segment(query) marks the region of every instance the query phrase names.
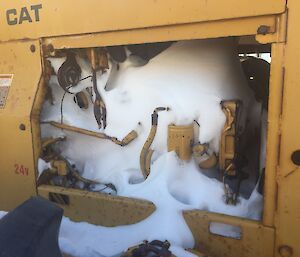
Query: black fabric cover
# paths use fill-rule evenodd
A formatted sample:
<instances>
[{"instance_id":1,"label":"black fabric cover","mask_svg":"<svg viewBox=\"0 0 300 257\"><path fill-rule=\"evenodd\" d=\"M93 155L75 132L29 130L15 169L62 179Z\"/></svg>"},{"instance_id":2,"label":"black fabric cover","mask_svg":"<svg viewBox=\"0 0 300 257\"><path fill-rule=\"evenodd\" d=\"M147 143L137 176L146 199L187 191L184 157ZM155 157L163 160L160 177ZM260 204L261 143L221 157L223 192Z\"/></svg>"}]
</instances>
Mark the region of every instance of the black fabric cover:
<instances>
[{"instance_id":1,"label":"black fabric cover","mask_svg":"<svg viewBox=\"0 0 300 257\"><path fill-rule=\"evenodd\" d=\"M3 217L0 221L0 257L62 257L58 244L58 237L59 229L63 213L63 210L49 201L40 197L35 197L25 202Z\"/></svg>"}]
</instances>

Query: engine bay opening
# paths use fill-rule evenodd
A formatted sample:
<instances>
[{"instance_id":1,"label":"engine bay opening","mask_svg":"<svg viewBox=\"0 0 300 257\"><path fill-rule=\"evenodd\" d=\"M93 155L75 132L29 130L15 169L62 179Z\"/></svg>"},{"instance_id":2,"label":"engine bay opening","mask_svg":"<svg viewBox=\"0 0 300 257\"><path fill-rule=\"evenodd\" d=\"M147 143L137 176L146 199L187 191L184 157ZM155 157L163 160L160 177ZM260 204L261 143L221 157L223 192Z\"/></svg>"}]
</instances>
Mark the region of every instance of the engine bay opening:
<instances>
[{"instance_id":1,"label":"engine bay opening","mask_svg":"<svg viewBox=\"0 0 300 257\"><path fill-rule=\"evenodd\" d=\"M262 214L267 128L270 62L271 58L270 45L259 45L246 38L221 38L212 39L87 48L55 50L52 56L46 58L45 64L51 75L49 81L40 119L42 148L38 168L38 185L43 184L89 191L104 194L138 198L153 202L157 209L169 207L174 210L196 209L259 220Z\"/></svg>"}]
</instances>

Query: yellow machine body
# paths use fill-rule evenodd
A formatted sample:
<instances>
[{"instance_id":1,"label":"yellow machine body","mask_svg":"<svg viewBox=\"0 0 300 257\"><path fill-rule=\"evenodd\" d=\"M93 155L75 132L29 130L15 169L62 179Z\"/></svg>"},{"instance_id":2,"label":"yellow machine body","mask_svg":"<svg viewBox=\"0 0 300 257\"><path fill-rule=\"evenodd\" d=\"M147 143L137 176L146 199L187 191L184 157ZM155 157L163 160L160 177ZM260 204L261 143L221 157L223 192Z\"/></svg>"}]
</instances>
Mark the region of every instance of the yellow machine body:
<instances>
[{"instance_id":1,"label":"yellow machine body","mask_svg":"<svg viewBox=\"0 0 300 257\"><path fill-rule=\"evenodd\" d=\"M197 210L184 212L184 216L194 236L197 249L212 256L249 257L261 257L300 256L299 232L300 228L300 172L299 167L291 158L292 154L300 148L300 140L298 134L300 130L299 101L300 90L299 51L300 39L298 28L300 21L300 2L296 0L226 0L192 0L188 1L170 0L141 1L137 0L115 1L89 0L76 2L69 0L32 0L26 1L2 0L0 10L0 185L0 210L10 210L31 196L40 195L49 198L54 195L67 197L68 202L60 202L67 216L76 221L83 220L96 224L111 226L130 224L141 220L150 215L156 208L152 203L144 201L46 185L37 186L37 162L42 146L39 123L39 116L43 100L46 94L46 85L49 75L45 59L59 50L69 48L82 48L155 42L239 36L241 51L251 44L253 48L263 47L265 43L271 45L272 58L270 78L266 170L263 217L261 221L255 221ZM209 230L211 221L240 227L242 232L240 240L212 234Z\"/></svg>"}]
</instances>

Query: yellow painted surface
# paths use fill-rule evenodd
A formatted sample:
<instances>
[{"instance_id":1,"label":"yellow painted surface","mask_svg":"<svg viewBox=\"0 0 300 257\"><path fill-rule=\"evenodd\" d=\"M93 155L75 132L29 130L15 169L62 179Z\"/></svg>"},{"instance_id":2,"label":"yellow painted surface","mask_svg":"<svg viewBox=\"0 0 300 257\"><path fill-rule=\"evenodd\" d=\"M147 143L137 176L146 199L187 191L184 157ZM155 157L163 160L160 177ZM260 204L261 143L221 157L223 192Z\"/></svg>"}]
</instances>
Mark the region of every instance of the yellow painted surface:
<instances>
[{"instance_id":1,"label":"yellow painted surface","mask_svg":"<svg viewBox=\"0 0 300 257\"><path fill-rule=\"evenodd\" d=\"M262 25L270 26L270 33L275 32L276 28L277 15L269 15L265 16L251 17L239 19L220 20L211 22L202 22L181 24L158 27L150 27L131 30L124 30L109 32L105 32L89 34L85 34L74 36L64 36L47 38L43 39L43 45L46 50L49 45L52 45L55 49L74 48L90 47L129 44L133 44L149 42L174 41L179 40L189 40L202 38L211 38L232 36L255 35L258 29ZM274 42L274 35L270 36L262 36L260 40L264 40L264 43Z\"/></svg>"},{"instance_id":2,"label":"yellow painted surface","mask_svg":"<svg viewBox=\"0 0 300 257\"><path fill-rule=\"evenodd\" d=\"M273 256L274 238L275 234L273 228L265 227L260 222L247 220L241 218L195 210L196 211L184 211L184 217L194 236L196 249L211 256L224 257L264 257ZM155 211L155 207L151 202L117 196L113 196L74 189L68 189L47 185L43 185L38 188L39 195L49 199L49 193L54 193L61 194L69 197L69 203L66 205L58 205L64 209L64 214L75 221L79 221L83 220L93 224L112 227L122 225L136 223L144 219L150 215ZM241 228L242 236L240 239L235 239L212 234L209 230L209 226L211 222L216 222Z\"/></svg>"},{"instance_id":3,"label":"yellow painted surface","mask_svg":"<svg viewBox=\"0 0 300 257\"><path fill-rule=\"evenodd\" d=\"M27 41L23 42L4 43L0 44L0 51L1 55L0 62L0 74L14 74L12 85L9 91L6 104L4 109L0 109L0 210L8 210L21 203L29 197L36 194L35 179L35 170L30 119L30 115L41 74L41 60L38 41ZM33 54L30 49L30 45L35 45L36 50ZM20 130L20 124L25 125L25 130Z\"/></svg>"},{"instance_id":4,"label":"yellow painted surface","mask_svg":"<svg viewBox=\"0 0 300 257\"><path fill-rule=\"evenodd\" d=\"M90 33L96 32L111 31L180 24L207 21L227 19L283 13L285 10L285 1L281 0L259 0L254 2L250 0L228 0L224 1L216 0L190 0L186 1L178 0L131 0L121 1L87 0L83 1L63 0L35 0L29 1L9 0L1 1L0 27L6 32L0 34L0 41L5 41L15 39L48 37L53 36ZM32 22L25 21L20 24L12 25L7 25L6 16L7 10L16 9L15 13L9 16L11 20L17 19L20 23L20 16L22 7L26 7L30 16L31 16ZM39 11L39 21L36 21L35 11L31 10L31 6L42 4L42 7Z\"/></svg>"},{"instance_id":5,"label":"yellow painted surface","mask_svg":"<svg viewBox=\"0 0 300 257\"><path fill-rule=\"evenodd\" d=\"M38 194L49 200L49 192L66 195L69 199L69 204L65 205L60 205L64 210L64 214L75 221L82 221L84 216L84 220L90 223L105 226L113 226L126 225L139 222L152 214L156 209L154 205L150 202L134 199L124 197L112 196L106 194L84 191L76 189L69 189L47 185L43 185L38 188Z\"/></svg>"},{"instance_id":6,"label":"yellow painted surface","mask_svg":"<svg viewBox=\"0 0 300 257\"><path fill-rule=\"evenodd\" d=\"M230 216L202 211L194 210L196 211L188 211L184 212L184 217L194 236L196 245L194 246L199 250L209 254L212 256L221 257L269 257L273 256L274 236L274 229L263 226L258 222ZM239 227L241 230L241 239L230 238L214 234L212 234L209 229L210 225L212 222Z\"/></svg>"},{"instance_id":7,"label":"yellow painted surface","mask_svg":"<svg viewBox=\"0 0 300 257\"><path fill-rule=\"evenodd\" d=\"M281 108L281 129L280 127L281 137L279 151L277 182L278 186L278 195L275 224L276 228L276 256L281 256L277 253L280 246L287 245L293 249L293 256L300 256L299 232L300 230L300 170L291 160L291 156L294 151L300 148L300 117L299 113L300 107L299 103L300 89L300 74L298 64L300 56L300 52L299 47L300 43L299 28L300 19L299 15L300 9L300 2L297 0L289 0L288 5L289 11L288 15L287 42L285 46L283 67L285 72L284 78L283 95L283 100Z\"/></svg>"},{"instance_id":8,"label":"yellow painted surface","mask_svg":"<svg viewBox=\"0 0 300 257\"><path fill-rule=\"evenodd\" d=\"M276 206L277 188L276 179L277 173L276 175L279 158L280 130L280 120L282 101L283 82L284 74L283 61L284 55L284 51L285 43L277 43L272 46L272 59L270 74L269 102L268 119L268 127L267 148L265 181L264 194L264 204L263 223L268 226L274 226L274 214Z\"/></svg>"},{"instance_id":9,"label":"yellow painted surface","mask_svg":"<svg viewBox=\"0 0 300 257\"><path fill-rule=\"evenodd\" d=\"M299 133L300 129L299 102L300 89L299 85L300 77L299 65L300 55L300 39L298 29L300 22L300 2L296 0L288 0L288 14L278 15L285 11L285 0L229 0L225 1L213 0L199 0L181 1L161 0L145 1L137 0L117 1L89 0L82 2L52 0L28 1L7 0L1 2L0 25L0 74L15 74L9 92L5 108L0 109L0 210L9 210L36 193L35 164L40 148L39 114L45 91L46 80L41 79L43 61L38 40L17 40L15 39L35 38L41 40L45 53L51 54L47 48L51 43L55 49L89 47L149 42L232 36L254 35L260 43L273 43L269 101L267 157L263 223L198 211L185 212L185 217L194 235L198 249L203 248L214 256L259 257L279 256L278 247L287 246L293 248L293 256L300 256L299 232L300 228L300 205L299 196L300 170L291 160L291 154L300 147ZM49 192L64 193L70 195L71 205L65 208L66 214L76 220L86 220L93 223L111 226L136 222L150 215L154 209L153 205L140 201L105 196L47 186L41 186L38 193L47 197ZM14 7L18 13L22 8L41 3L40 21L7 26L5 11ZM242 227L243 234L240 240L213 235L208 230L208 225L213 221ZM256 35L258 28L262 25L270 26L268 35ZM30 50L31 44L35 46L35 53ZM20 130L20 124L25 125L25 130ZM2 41L16 40L9 42Z\"/></svg>"},{"instance_id":10,"label":"yellow painted surface","mask_svg":"<svg viewBox=\"0 0 300 257\"><path fill-rule=\"evenodd\" d=\"M191 159L192 155L192 147L194 143L194 124L190 124L192 125L183 126L169 125L168 128L168 137L167 141L168 147L168 152L175 151L177 155L181 160L185 160L187 161Z\"/></svg>"}]
</instances>

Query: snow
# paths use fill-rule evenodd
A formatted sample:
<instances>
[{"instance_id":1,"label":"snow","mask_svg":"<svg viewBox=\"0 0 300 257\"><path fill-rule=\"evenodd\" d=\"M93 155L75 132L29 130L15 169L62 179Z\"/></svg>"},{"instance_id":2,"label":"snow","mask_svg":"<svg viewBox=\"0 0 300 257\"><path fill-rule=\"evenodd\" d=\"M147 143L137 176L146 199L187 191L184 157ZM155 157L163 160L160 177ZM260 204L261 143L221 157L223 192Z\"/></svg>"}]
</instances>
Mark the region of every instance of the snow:
<instances>
[{"instance_id":1,"label":"snow","mask_svg":"<svg viewBox=\"0 0 300 257\"><path fill-rule=\"evenodd\" d=\"M38 177L40 176L42 172L46 170L51 168L51 164L50 163L43 160L44 159L39 158L38 161Z\"/></svg>"},{"instance_id":2,"label":"snow","mask_svg":"<svg viewBox=\"0 0 300 257\"><path fill-rule=\"evenodd\" d=\"M182 215L183 210L197 209L260 220L262 208L262 197L255 189L248 200L241 198L236 206L226 205L224 201L223 184L216 179L205 176L194 161L180 161L174 152L167 152L167 128L169 124L190 125L195 119L200 125L199 132L195 137L195 142L208 143L210 150L218 153L220 136L225 120L220 104L221 100L242 99L245 110L244 114L254 106L253 94L246 86L237 55L234 51L234 44L231 39L218 40L204 40L184 41L176 43L143 66L138 66L129 59L116 70L116 65L110 61L110 69L97 77L98 86L107 108L107 126L105 130L99 130L93 114L93 107L91 101L88 109L80 109L73 100L74 95L66 93L63 103L63 123L99 132L122 139L132 130L138 131L138 138L123 148L107 140L102 140L54 128L47 124L42 124L42 137L66 136L66 141L59 144L62 155L74 163L84 177L104 183L111 183L115 185L118 195L143 199L153 202L157 210L146 219L136 224L111 228L92 225L84 222L74 223L67 218L63 219L60 235L60 245L63 251L78 257L91 256L116 256L126 249L143 241L157 239L171 241L172 250L182 257L194 255L186 252L183 248L193 248L194 239ZM170 111L159 112L157 134L151 147L154 151L149 178L144 181L139 165L139 154L151 128L151 114L155 108L160 106L170 108ZM58 84L56 76L52 76L50 83L53 95L54 105L46 100L41 117L42 121L61 121L60 105L64 92ZM91 75L91 68L84 59L78 58L77 60L82 69L82 78ZM75 93L90 87L92 82L88 79L80 82L78 86L69 90ZM52 57L50 60L56 72L65 59ZM41 173L48 164L40 161L39 165ZM243 115L243 128L247 127L247 115Z\"/></svg>"},{"instance_id":3,"label":"snow","mask_svg":"<svg viewBox=\"0 0 300 257\"><path fill-rule=\"evenodd\" d=\"M6 215L8 213L4 211L0 211L0 219Z\"/></svg>"}]
</instances>

